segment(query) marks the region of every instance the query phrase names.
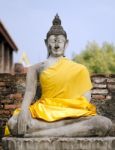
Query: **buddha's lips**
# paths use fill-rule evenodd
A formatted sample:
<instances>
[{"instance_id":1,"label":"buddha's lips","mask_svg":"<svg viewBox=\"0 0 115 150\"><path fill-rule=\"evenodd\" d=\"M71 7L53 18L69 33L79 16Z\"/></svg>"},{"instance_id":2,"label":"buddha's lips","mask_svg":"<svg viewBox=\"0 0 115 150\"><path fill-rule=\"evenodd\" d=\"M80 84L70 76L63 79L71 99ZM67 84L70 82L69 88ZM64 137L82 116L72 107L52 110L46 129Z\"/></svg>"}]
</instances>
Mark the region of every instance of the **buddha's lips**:
<instances>
[{"instance_id":1,"label":"buddha's lips","mask_svg":"<svg viewBox=\"0 0 115 150\"><path fill-rule=\"evenodd\" d=\"M58 49L54 49L54 52L58 52L59 48Z\"/></svg>"}]
</instances>

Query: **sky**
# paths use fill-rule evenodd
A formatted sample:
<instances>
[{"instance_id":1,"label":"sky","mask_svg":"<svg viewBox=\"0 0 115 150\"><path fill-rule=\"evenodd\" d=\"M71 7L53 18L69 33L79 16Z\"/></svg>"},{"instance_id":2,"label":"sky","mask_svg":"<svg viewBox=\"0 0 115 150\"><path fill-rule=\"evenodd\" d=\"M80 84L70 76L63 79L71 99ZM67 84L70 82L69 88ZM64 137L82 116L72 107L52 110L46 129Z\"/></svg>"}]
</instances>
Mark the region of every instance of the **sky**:
<instances>
[{"instance_id":1,"label":"sky","mask_svg":"<svg viewBox=\"0 0 115 150\"><path fill-rule=\"evenodd\" d=\"M60 17L64 29L67 33L69 41L69 44L65 55L71 59L73 54L78 54L84 49L88 42L96 41L98 44L102 45L106 41L115 44L115 0L9 0L0 0L0 19L8 31L10 35L15 42L18 48L18 52L14 54L14 62L18 62L23 52L27 54L31 64L34 64L45 60L47 56L47 50L45 46L44 40L46 37L46 35L52 25L52 21L57 12Z\"/></svg>"}]
</instances>

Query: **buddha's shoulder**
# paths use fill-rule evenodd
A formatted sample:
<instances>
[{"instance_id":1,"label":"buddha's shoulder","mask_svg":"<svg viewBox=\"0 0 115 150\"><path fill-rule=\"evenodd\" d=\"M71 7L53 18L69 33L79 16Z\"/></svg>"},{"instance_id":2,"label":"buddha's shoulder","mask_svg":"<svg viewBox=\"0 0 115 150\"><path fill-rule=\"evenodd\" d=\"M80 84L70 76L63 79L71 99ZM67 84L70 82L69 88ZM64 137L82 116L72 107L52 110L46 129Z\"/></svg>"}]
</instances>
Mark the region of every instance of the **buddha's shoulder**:
<instances>
[{"instance_id":1,"label":"buddha's shoulder","mask_svg":"<svg viewBox=\"0 0 115 150\"><path fill-rule=\"evenodd\" d=\"M45 63L45 61L43 62L37 63L33 65L28 68L29 71L38 72L44 67Z\"/></svg>"},{"instance_id":2,"label":"buddha's shoulder","mask_svg":"<svg viewBox=\"0 0 115 150\"><path fill-rule=\"evenodd\" d=\"M67 58L66 57L66 61L72 66L85 70L86 69L87 71L87 67L84 65L74 61Z\"/></svg>"}]
</instances>

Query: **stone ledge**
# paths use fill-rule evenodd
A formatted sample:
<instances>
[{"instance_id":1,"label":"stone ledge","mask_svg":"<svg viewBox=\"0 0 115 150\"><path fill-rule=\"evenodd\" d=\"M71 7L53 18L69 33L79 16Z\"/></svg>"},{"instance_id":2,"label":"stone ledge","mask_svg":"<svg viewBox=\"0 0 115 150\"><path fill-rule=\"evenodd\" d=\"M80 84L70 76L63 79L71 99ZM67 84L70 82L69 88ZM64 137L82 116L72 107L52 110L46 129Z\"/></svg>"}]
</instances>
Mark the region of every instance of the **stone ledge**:
<instances>
[{"instance_id":1,"label":"stone ledge","mask_svg":"<svg viewBox=\"0 0 115 150\"><path fill-rule=\"evenodd\" d=\"M61 137L41 138L23 138L9 137L5 137L2 139L3 145L3 150L115 150L115 137L91 137L71 138Z\"/></svg>"}]
</instances>

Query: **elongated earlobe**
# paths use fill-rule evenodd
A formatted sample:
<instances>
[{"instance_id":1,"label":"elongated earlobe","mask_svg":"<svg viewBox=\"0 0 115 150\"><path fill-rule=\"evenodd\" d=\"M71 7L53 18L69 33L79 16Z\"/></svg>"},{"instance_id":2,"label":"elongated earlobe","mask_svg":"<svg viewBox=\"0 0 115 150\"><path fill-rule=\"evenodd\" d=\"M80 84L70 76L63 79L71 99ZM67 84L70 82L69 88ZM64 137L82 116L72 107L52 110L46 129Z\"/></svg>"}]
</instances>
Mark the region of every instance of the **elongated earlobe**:
<instances>
[{"instance_id":1,"label":"elongated earlobe","mask_svg":"<svg viewBox=\"0 0 115 150\"><path fill-rule=\"evenodd\" d=\"M69 40L66 40L65 46L65 50L66 49L69 43Z\"/></svg>"},{"instance_id":2,"label":"elongated earlobe","mask_svg":"<svg viewBox=\"0 0 115 150\"><path fill-rule=\"evenodd\" d=\"M50 55L50 51L48 47L48 43L47 39L44 39L45 44L47 48L47 59Z\"/></svg>"}]
</instances>

